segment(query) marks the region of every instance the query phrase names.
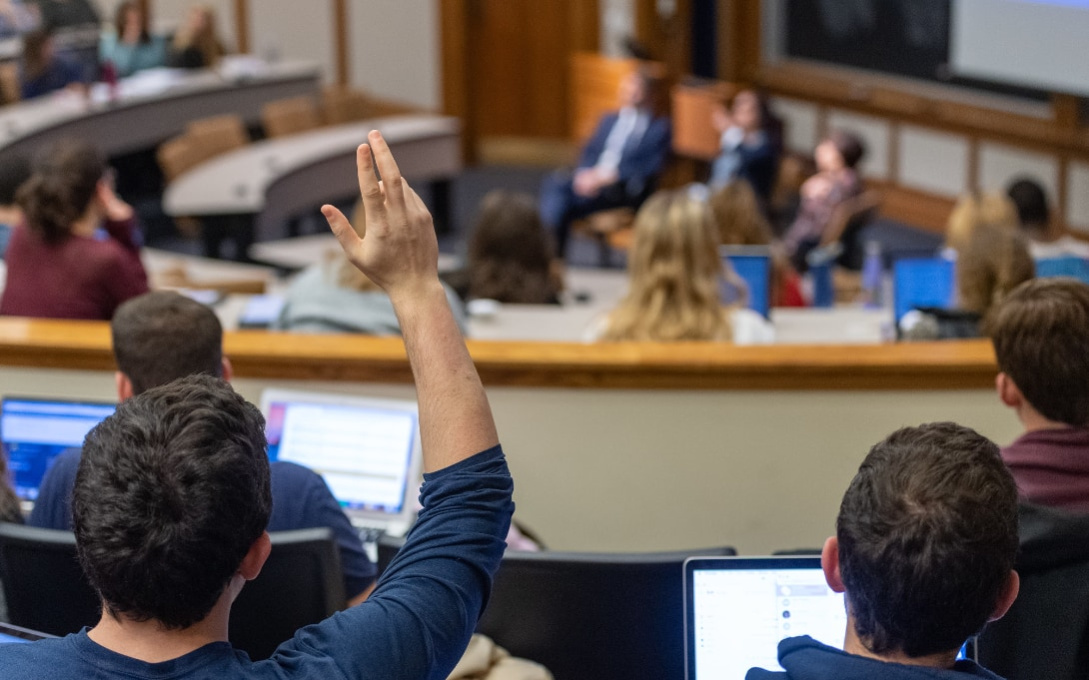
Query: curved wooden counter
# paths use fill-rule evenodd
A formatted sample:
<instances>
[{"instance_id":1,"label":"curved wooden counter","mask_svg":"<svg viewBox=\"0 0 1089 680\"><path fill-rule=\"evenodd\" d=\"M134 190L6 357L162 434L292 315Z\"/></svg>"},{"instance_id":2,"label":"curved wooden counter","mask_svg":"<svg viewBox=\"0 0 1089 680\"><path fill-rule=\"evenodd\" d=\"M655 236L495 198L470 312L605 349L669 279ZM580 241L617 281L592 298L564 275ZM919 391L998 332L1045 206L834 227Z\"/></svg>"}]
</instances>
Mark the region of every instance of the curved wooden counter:
<instances>
[{"instance_id":1,"label":"curved wooden counter","mask_svg":"<svg viewBox=\"0 0 1089 680\"><path fill-rule=\"evenodd\" d=\"M979 341L867 346L786 346L740 347L718 344L605 344L593 345L511 342L469 342L469 346L486 386L526 387L642 389L775 390L950 390L991 388L997 368L989 341ZM394 383L411 383L411 375L401 339L337 335L308 335L245 331L226 334L225 347L239 378ZM87 370L113 370L108 324L0 318L0 366L11 366Z\"/></svg>"}]
</instances>

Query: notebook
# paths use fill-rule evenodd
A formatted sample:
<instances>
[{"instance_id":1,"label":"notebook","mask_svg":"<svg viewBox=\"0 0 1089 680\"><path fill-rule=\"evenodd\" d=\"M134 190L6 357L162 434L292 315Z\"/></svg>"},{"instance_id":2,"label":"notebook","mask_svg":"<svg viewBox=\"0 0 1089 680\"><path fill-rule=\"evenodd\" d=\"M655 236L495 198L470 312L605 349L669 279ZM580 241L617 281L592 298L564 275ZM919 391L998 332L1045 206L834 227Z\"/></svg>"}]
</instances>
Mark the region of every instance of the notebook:
<instances>
[{"instance_id":1,"label":"notebook","mask_svg":"<svg viewBox=\"0 0 1089 680\"><path fill-rule=\"evenodd\" d=\"M0 445L7 460L17 495L25 504L31 504L37 499L41 482L54 459L66 451L73 449L81 449L87 433L116 410L116 404L85 401L6 397L0 407Z\"/></svg>"},{"instance_id":2,"label":"notebook","mask_svg":"<svg viewBox=\"0 0 1089 680\"><path fill-rule=\"evenodd\" d=\"M769 248L758 246L720 246L720 256L723 260L724 267L729 266L746 283L747 291L740 291L723 279L721 286L721 300L728 305L735 304L747 297L747 307L767 318L770 314L771 305L770 292L773 271L771 254Z\"/></svg>"},{"instance_id":3,"label":"notebook","mask_svg":"<svg viewBox=\"0 0 1089 680\"><path fill-rule=\"evenodd\" d=\"M55 636L11 625L6 623L0 622L0 644L19 643L27 643L50 638L54 638Z\"/></svg>"},{"instance_id":4,"label":"notebook","mask_svg":"<svg viewBox=\"0 0 1089 680\"><path fill-rule=\"evenodd\" d=\"M777 659L778 644L783 638L808 635L823 643L842 648L847 620L843 596L832 591L827 585L818 557L728 557L724 558L693 558L685 561L685 591L686 680L706 680L726 678L743 678L748 670L755 667L781 672Z\"/></svg>"},{"instance_id":5,"label":"notebook","mask_svg":"<svg viewBox=\"0 0 1089 680\"><path fill-rule=\"evenodd\" d=\"M947 309L953 307L955 295L955 265L952 261L942 258L926 258L924 259L900 259L895 262L893 268L895 321L899 323L906 313L917 308L934 308Z\"/></svg>"},{"instance_id":6,"label":"notebook","mask_svg":"<svg viewBox=\"0 0 1089 680\"><path fill-rule=\"evenodd\" d=\"M362 529L373 529L396 536L405 535L415 516L421 455L417 407L414 401L361 398L335 394L300 392L270 389L262 394L262 410L265 416L270 461L288 461L304 466L322 475L333 494L355 526Z\"/></svg>"}]
</instances>

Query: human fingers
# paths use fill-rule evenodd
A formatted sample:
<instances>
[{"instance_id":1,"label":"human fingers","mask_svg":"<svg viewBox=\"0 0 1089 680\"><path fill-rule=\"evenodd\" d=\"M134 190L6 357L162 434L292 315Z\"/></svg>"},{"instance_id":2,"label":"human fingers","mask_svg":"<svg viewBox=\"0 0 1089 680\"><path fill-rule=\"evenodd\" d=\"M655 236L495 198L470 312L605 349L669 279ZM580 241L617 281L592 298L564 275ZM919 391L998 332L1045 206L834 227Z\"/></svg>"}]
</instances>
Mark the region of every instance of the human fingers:
<instances>
[{"instance_id":1,"label":"human fingers","mask_svg":"<svg viewBox=\"0 0 1089 680\"><path fill-rule=\"evenodd\" d=\"M390 210L395 211L403 211L406 206L404 198L403 179L390 149L380 132L375 130L370 132L368 138L378 170L381 175L386 201Z\"/></svg>"},{"instance_id":2,"label":"human fingers","mask_svg":"<svg viewBox=\"0 0 1089 680\"><path fill-rule=\"evenodd\" d=\"M383 190L374 169L373 154L370 145L364 144L357 148L357 170L360 192L368 220L374 220L384 213L385 209L383 194Z\"/></svg>"},{"instance_id":3,"label":"human fingers","mask_svg":"<svg viewBox=\"0 0 1089 680\"><path fill-rule=\"evenodd\" d=\"M362 241L348 220L340 210L333 206L328 204L321 207L322 212L345 254L351 259L362 246Z\"/></svg>"}]
</instances>

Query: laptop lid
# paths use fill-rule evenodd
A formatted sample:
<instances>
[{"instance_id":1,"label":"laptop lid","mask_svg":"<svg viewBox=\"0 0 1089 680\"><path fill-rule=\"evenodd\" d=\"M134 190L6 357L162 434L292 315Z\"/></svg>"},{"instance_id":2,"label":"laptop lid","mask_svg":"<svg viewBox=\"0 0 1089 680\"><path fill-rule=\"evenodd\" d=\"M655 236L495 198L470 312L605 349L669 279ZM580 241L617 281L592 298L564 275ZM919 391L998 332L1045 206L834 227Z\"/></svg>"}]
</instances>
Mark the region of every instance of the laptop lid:
<instances>
[{"instance_id":1,"label":"laptop lid","mask_svg":"<svg viewBox=\"0 0 1089 680\"><path fill-rule=\"evenodd\" d=\"M73 449L80 450L89 431L116 410L116 404L102 402L33 398L5 397L0 408L0 445L8 462L16 493L22 501L31 503L37 499L42 480L54 459L66 451Z\"/></svg>"},{"instance_id":2,"label":"laptop lid","mask_svg":"<svg viewBox=\"0 0 1089 680\"><path fill-rule=\"evenodd\" d=\"M771 282L773 271L771 252L769 248L761 246L720 246L720 256L723 260L724 267L729 266L746 285L748 291L741 291L724 279L720 286L720 295L724 304L731 305L745 300L747 307L769 319L771 307Z\"/></svg>"},{"instance_id":3,"label":"laptop lid","mask_svg":"<svg viewBox=\"0 0 1089 680\"><path fill-rule=\"evenodd\" d=\"M57 637L52 635L23 628L9 624L0 622L0 644L17 643L27 643Z\"/></svg>"},{"instance_id":4,"label":"laptop lid","mask_svg":"<svg viewBox=\"0 0 1089 680\"><path fill-rule=\"evenodd\" d=\"M946 309L953 306L955 295L955 264L946 258L924 258L922 259L902 259L895 262L893 268L895 321L899 323L903 316L913 309L927 307Z\"/></svg>"},{"instance_id":5,"label":"laptop lid","mask_svg":"<svg viewBox=\"0 0 1089 680\"><path fill-rule=\"evenodd\" d=\"M288 461L304 466L322 475L335 497L355 525L381 528L395 535L407 531L415 516L415 492L418 487L421 455L417 406L413 401L364 398L343 395L269 389L262 394L262 410L265 416L270 461Z\"/></svg>"},{"instance_id":6,"label":"laptop lid","mask_svg":"<svg viewBox=\"0 0 1089 680\"><path fill-rule=\"evenodd\" d=\"M748 670L755 667L781 671L777 658L778 643L784 638L807 635L832 646L842 648L847 622L844 597L828 588L818 557L746 557L742 558L694 558L687 560L684 567L685 597L686 680L706 680L726 678L743 678Z\"/></svg>"}]
</instances>

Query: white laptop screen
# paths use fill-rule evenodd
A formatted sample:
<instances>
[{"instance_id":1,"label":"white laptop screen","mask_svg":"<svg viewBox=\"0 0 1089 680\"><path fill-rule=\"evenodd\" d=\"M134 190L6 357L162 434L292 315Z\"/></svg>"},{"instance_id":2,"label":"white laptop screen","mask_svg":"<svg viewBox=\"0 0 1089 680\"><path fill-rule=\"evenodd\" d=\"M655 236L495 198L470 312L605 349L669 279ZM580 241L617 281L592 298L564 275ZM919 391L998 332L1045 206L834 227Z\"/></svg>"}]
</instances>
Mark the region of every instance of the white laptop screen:
<instances>
[{"instance_id":1,"label":"white laptop screen","mask_svg":"<svg viewBox=\"0 0 1089 680\"><path fill-rule=\"evenodd\" d=\"M842 648L847 623L843 596L834 592L827 586L818 558L737 559L690 561L686 566L688 657L688 680L707 680L713 678L743 678L748 670L755 667L778 671L777 648L781 640L790 637L808 635L825 644Z\"/></svg>"},{"instance_id":2,"label":"white laptop screen","mask_svg":"<svg viewBox=\"0 0 1089 680\"><path fill-rule=\"evenodd\" d=\"M345 509L385 513L396 515L404 511L409 476L412 472L413 452L418 434L416 413L405 410L351 403L340 404L274 398L265 405L270 460L298 463L322 475L336 499Z\"/></svg>"}]
</instances>

